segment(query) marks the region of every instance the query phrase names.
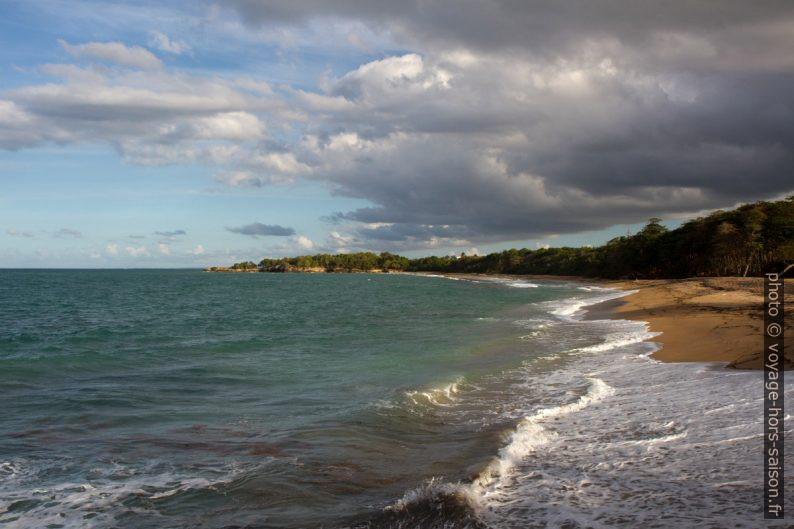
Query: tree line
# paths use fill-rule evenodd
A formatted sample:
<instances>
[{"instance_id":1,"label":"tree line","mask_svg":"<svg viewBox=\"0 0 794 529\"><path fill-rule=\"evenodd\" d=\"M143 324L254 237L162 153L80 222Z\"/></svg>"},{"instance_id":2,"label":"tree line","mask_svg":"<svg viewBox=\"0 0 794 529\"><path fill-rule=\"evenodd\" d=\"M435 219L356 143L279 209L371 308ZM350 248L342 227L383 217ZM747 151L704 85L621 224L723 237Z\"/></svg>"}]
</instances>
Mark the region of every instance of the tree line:
<instances>
[{"instance_id":1,"label":"tree line","mask_svg":"<svg viewBox=\"0 0 794 529\"><path fill-rule=\"evenodd\" d=\"M758 276L771 269L782 269L785 264L794 262L794 195L786 199L773 202L762 201L744 205L729 211L718 211L686 222L674 230L669 230L661 224L661 219L652 218L642 230L635 234L615 238L598 247L564 247L532 250L528 249L512 249L481 256L432 256L412 259L389 253L319 254L280 259L263 259L257 266L252 262L237 263L231 268L266 271L419 271L424 272L575 275L610 278L654 278L704 276Z\"/></svg>"},{"instance_id":2,"label":"tree line","mask_svg":"<svg viewBox=\"0 0 794 529\"><path fill-rule=\"evenodd\" d=\"M410 267L410 259L387 252L377 254L370 252L360 252L347 254L324 254L308 255L278 259L262 259L258 266L259 270L270 272L307 271L350 272L373 271L407 271Z\"/></svg>"}]
</instances>

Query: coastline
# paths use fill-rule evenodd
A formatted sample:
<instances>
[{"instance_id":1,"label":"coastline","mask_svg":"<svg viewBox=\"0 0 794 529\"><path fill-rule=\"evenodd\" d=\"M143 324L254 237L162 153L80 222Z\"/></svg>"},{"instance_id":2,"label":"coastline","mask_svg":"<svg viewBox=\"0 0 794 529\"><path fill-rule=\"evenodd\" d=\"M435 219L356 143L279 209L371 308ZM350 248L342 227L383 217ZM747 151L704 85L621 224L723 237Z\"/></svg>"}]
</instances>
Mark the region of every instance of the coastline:
<instances>
[{"instance_id":1,"label":"coastline","mask_svg":"<svg viewBox=\"0 0 794 529\"><path fill-rule=\"evenodd\" d=\"M652 358L662 362L715 362L739 369L763 369L763 277L712 277L673 279L610 280L577 276L528 274L524 275L418 272L390 271L394 274L425 275L440 275L465 278L486 277L572 282L594 284L608 288L638 291L624 297L586 307L585 319L604 319L615 318L647 322L650 331L660 333L651 340L660 344L660 349L652 354ZM790 337L784 351L784 369L794 369L794 326L789 318L785 323L785 329ZM216 267L204 271L253 273L259 270L240 270ZM794 300L794 282L784 283L784 292ZM297 273L316 273L329 271L322 269L309 269ZM385 270L368 270L369 273L385 273ZM366 272L360 269L351 272Z\"/></svg>"},{"instance_id":2,"label":"coastline","mask_svg":"<svg viewBox=\"0 0 794 529\"><path fill-rule=\"evenodd\" d=\"M650 340L661 344L659 349L651 357L661 362L686 363L718 362L735 369L763 369L763 277L712 277L677 279L611 280L573 276L539 275L506 276L486 274L492 277L514 278L589 283L608 288L638 291L621 298L611 300L586 307L585 319L604 319L615 318L647 322L650 331L660 333ZM794 327L790 318L785 321L785 330L789 337L784 352L784 369L794 369ZM794 282L784 282L784 293L794 300ZM480 274L442 274L451 276L476 277Z\"/></svg>"}]
</instances>

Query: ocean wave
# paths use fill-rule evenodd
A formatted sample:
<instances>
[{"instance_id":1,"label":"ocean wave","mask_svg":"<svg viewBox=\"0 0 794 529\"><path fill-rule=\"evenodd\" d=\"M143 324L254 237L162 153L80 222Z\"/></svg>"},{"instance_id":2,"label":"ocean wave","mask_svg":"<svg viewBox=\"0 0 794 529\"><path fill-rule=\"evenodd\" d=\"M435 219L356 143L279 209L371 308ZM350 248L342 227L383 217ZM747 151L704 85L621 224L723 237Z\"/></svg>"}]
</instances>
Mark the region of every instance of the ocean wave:
<instances>
[{"instance_id":1,"label":"ocean wave","mask_svg":"<svg viewBox=\"0 0 794 529\"><path fill-rule=\"evenodd\" d=\"M436 274L429 274L423 273L425 274L414 274L420 277L424 277L441 278L455 281L459 281L463 279L461 278L446 275Z\"/></svg>"},{"instance_id":2,"label":"ocean wave","mask_svg":"<svg viewBox=\"0 0 794 529\"><path fill-rule=\"evenodd\" d=\"M433 478L424 484L405 493L403 497L394 504L386 508L386 510L396 512L414 507L418 504L428 500L435 500L444 497L448 498L453 497L457 499L459 503L473 510L480 508L482 499L478 496L470 494L470 490L468 486L460 483L454 484L442 481L437 478Z\"/></svg>"},{"instance_id":3,"label":"ocean wave","mask_svg":"<svg viewBox=\"0 0 794 529\"><path fill-rule=\"evenodd\" d=\"M604 292L613 290L615 290L607 287L602 287L590 285L586 286L582 286L576 287L580 290L586 291L589 292Z\"/></svg>"},{"instance_id":4,"label":"ocean wave","mask_svg":"<svg viewBox=\"0 0 794 529\"><path fill-rule=\"evenodd\" d=\"M582 313L582 309L589 306L634 294L638 290L627 290L605 289L597 287L602 294L594 296L569 298L559 301L543 302L543 305L548 309L549 313L561 319L571 321L576 320Z\"/></svg>"},{"instance_id":5,"label":"ocean wave","mask_svg":"<svg viewBox=\"0 0 794 529\"><path fill-rule=\"evenodd\" d=\"M530 282L520 281L512 281L504 283L508 286L515 288L537 288L540 286L538 285Z\"/></svg>"},{"instance_id":6,"label":"ocean wave","mask_svg":"<svg viewBox=\"0 0 794 529\"><path fill-rule=\"evenodd\" d=\"M481 508L481 498L473 494L468 484L445 482L437 478L432 478L417 488L407 491L401 499L384 509L381 513L363 522L350 524L355 529L486 529L487 525L483 523L478 514Z\"/></svg>"},{"instance_id":7,"label":"ocean wave","mask_svg":"<svg viewBox=\"0 0 794 529\"><path fill-rule=\"evenodd\" d=\"M506 445L499 449L498 454L486 468L470 481L453 483L434 478L414 489L407 491L402 498L384 509L383 513L355 527L360 528L459 528L468 527L474 529L488 527L481 516L488 503L488 495L511 477L513 469L539 447L558 437L558 433L545 427L543 423L552 418L577 412L614 394L616 390L599 378L589 378L590 385L585 393L573 402L540 409L520 421L510 436Z\"/></svg>"},{"instance_id":8,"label":"ocean wave","mask_svg":"<svg viewBox=\"0 0 794 529\"><path fill-rule=\"evenodd\" d=\"M523 279L517 278L493 277L482 278L488 282L505 286L513 288L537 288L541 285ZM551 285L545 284L543 286L549 286Z\"/></svg>"},{"instance_id":9,"label":"ocean wave","mask_svg":"<svg viewBox=\"0 0 794 529\"><path fill-rule=\"evenodd\" d=\"M541 318L528 318L530 319L515 320L511 323L520 327L533 330L537 330L546 328L556 323L552 320Z\"/></svg>"},{"instance_id":10,"label":"ocean wave","mask_svg":"<svg viewBox=\"0 0 794 529\"><path fill-rule=\"evenodd\" d=\"M631 331L623 331L610 333L606 334L603 342L595 345L577 348L572 351L586 353L603 352L641 342L662 334L658 332L651 332L646 329L645 330Z\"/></svg>"},{"instance_id":11,"label":"ocean wave","mask_svg":"<svg viewBox=\"0 0 794 529\"><path fill-rule=\"evenodd\" d=\"M13 477L21 475L24 471L24 467L22 465L19 461L3 461L0 465L0 475L5 479L9 479Z\"/></svg>"},{"instance_id":12,"label":"ocean wave","mask_svg":"<svg viewBox=\"0 0 794 529\"><path fill-rule=\"evenodd\" d=\"M436 387L425 390L406 391L405 395L416 405L429 405L445 407L451 405L455 401L460 390L460 386L463 382L463 377L459 377L456 381Z\"/></svg>"},{"instance_id":13,"label":"ocean wave","mask_svg":"<svg viewBox=\"0 0 794 529\"><path fill-rule=\"evenodd\" d=\"M92 473L101 473L100 478L81 481L67 482L31 487L32 483L38 481L36 470L16 462L13 466L14 473L23 479L6 480L0 494L5 506L0 509L0 523L4 528L55 527L66 529L82 529L90 527L107 527L116 526L115 517L119 512L116 506L132 497L148 501L154 501L192 490L203 489L213 489L230 482L240 474L242 470L235 468L223 469L216 478L197 477L173 471L156 473L156 469L137 469L115 465L102 470L94 469Z\"/></svg>"},{"instance_id":14,"label":"ocean wave","mask_svg":"<svg viewBox=\"0 0 794 529\"><path fill-rule=\"evenodd\" d=\"M543 423L546 419L577 412L592 404L600 401L614 394L615 390L599 378L589 378L591 384L587 392L574 402L566 404L538 410L532 415L524 418L518 425L510 437L508 443L500 449L498 458L491 463L478 477L475 481L476 486L486 488L492 486L500 480L506 478L513 469L539 446L546 444L555 438L558 434L545 428Z\"/></svg>"}]
</instances>

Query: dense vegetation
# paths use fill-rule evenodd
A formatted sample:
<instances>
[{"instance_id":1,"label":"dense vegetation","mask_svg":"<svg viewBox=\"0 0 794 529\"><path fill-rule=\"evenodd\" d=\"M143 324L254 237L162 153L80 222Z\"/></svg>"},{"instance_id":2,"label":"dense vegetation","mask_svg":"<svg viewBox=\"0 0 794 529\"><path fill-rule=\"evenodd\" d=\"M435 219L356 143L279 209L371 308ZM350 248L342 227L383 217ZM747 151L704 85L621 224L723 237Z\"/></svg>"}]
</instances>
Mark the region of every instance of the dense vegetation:
<instances>
[{"instance_id":1,"label":"dense vegetation","mask_svg":"<svg viewBox=\"0 0 794 529\"><path fill-rule=\"evenodd\" d=\"M624 277L634 278L760 275L771 269L782 269L784 264L794 262L794 196L782 201L747 204L731 211L716 211L705 217L690 220L674 230L668 230L660 223L662 219L652 218L638 234L616 238L599 247L568 247L533 250L513 249L482 256L436 256L412 259L388 253L324 254L281 259L262 259L257 268L263 271L360 271L373 270L521 274L551 274L617 278ZM233 268L253 270L254 262L236 263Z\"/></svg>"},{"instance_id":2,"label":"dense vegetation","mask_svg":"<svg viewBox=\"0 0 794 529\"><path fill-rule=\"evenodd\" d=\"M348 272L377 270L390 271L403 271L408 270L411 262L408 258L386 252L378 254L370 252L342 254L321 254L279 259L263 259L259 264L259 268L265 271L289 271L293 270L330 271L344 271Z\"/></svg>"}]
</instances>

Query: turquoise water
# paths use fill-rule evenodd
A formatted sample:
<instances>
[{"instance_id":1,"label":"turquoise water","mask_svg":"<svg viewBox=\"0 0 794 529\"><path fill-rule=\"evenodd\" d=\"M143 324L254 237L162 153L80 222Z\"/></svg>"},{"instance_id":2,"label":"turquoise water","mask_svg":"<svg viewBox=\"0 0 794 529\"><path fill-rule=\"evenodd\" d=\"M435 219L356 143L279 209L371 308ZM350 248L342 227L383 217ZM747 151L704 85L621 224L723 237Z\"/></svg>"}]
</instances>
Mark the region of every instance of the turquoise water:
<instances>
[{"instance_id":1,"label":"turquoise water","mask_svg":"<svg viewBox=\"0 0 794 529\"><path fill-rule=\"evenodd\" d=\"M574 283L490 278L464 279L403 275L208 274L197 271L0 271L0 528L353 528L712 527L759 527L760 493L756 460L759 430L760 376L708 366L661 364L647 357L657 347L643 322L582 319L584 306L623 295L615 291Z\"/></svg>"}]
</instances>

